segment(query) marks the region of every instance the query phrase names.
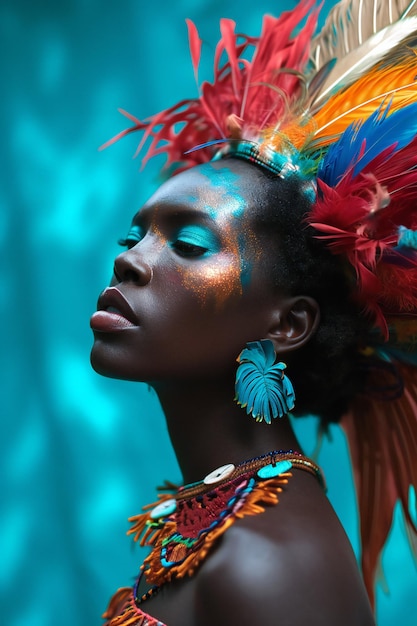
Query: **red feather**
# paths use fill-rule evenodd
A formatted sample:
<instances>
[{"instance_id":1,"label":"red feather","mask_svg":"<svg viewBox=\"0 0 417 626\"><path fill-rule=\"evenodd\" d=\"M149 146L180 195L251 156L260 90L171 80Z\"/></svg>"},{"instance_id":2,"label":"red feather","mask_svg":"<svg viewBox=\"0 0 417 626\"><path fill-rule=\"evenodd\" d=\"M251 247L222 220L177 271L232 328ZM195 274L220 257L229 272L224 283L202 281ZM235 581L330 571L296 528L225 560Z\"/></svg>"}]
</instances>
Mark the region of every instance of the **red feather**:
<instances>
[{"instance_id":1,"label":"red feather","mask_svg":"<svg viewBox=\"0 0 417 626\"><path fill-rule=\"evenodd\" d=\"M319 233L318 238L325 240L333 253L345 256L355 270L359 286L357 298L387 337L387 326L384 315L405 312L417 309L417 252L408 251L406 256L397 246L399 225L415 230L417 223L417 207L415 201L417 186L417 139L415 139L402 150L396 151L394 145L377 156L357 176L353 177L354 163L336 186L331 188L318 178L318 198L309 217L309 222Z\"/></svg>"},{"instance_id":2,"label":"red feather","mask_svg":"<svg viewBox=\"0 0 417 626\"><path fill-rule=\"evenodd\" d=\"M123 111L121 112L133 122L133 126L121 132L103 145L102 149L128 134L137 131L145 131L136 153L141 151L145 143L151 140L142 162L143 166L153 156L162 153L167 153L166 167L178 163L183 163L179 171L212 159L212 149L206 148L185 154L194 147L214 140L232 138L239 131L240 137L249 140L260 139L264 127L282 123L287 112L288 103L300 97L301 93L300 79L297 73L301 73L308 62L311 39L316 25L318 10L314 8L315 0L304 0L293 10L282 14L279 18L265 16L260 37L249 37L235 34L235 23L228 19L221 20L221 38L216 48L214 62L214 83L203 82L198 98L184 101L143 121ZM194 72L197 77L201 50L201 42L195 25L187 19L191 56ZM294 31L305 18L305 24L294 37ZM251 61L246 57L252 48Z\"/></svg>"},{"instance_id":3,"label":"red feather","mask_svg":"<svg viewBox=\"0 0 417 626\"><path fill-rule=\"evenodd\" d=\"M369 596L373 604L375 575L379 564L380 556L392 524L393 510L398 499L401 503L410 535L411 543L417 540L417 529L410 513L409 490L411 484L417 491L417 465L415 458L417 447L417 384L414 367L396 363L400 375L405 387L404 393L400 398L390 401L380 401L373 399L370 394L358 397L349 414L343 419L342 424L347 436L351 453L361 521L362 569ZM390 385L390 380L381 380L381 370L375 370L379 388Z\"/></svg>"},{"instance_id":4,"label":"red feather","mask_svg":"<svg viewBox=\"0 0 417 626\"><path fill-rule=\"evenodd\" d=\"M198 69L200 60L201 52L201 48L202 42L199 37L197 29L194 23L190 19L186 19L186 23L188 28L189 44L192 63L194 71L195 79L198 85Z\"/></svg>"}]
</instances>

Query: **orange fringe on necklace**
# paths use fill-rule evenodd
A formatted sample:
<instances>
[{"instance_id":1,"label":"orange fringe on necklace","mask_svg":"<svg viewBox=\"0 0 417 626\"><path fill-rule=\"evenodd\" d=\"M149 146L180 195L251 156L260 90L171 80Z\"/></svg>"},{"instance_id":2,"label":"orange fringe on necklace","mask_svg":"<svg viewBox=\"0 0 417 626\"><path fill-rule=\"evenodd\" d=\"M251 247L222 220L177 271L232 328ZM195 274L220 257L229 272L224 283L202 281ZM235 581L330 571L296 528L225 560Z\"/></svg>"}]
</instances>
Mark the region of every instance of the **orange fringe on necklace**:
<instances>
[{"instance_id":1,"label":"orange fringe on necklace","mask_svg":"<svg viewBox=\"0 0 417 626\"><path fill-rule=\"evenodd\" d=\"M107 611L103 614L103 618L107 620L108 626L165 626L162 622L140 610L136 605L134 597L133 589L129 587L125 587L119 589L114 595L111 600Z\"/></svg>"},{"instance_id":2,"label":"orange fringe on necklace","mask_svg":"<svg viewBox=\"0 0 417 626\"><path fill-rule=\"evenodd\" d=\"M278 495L282 490L283 485L287 484L290 473L286 473L276 478L270 479L255 484L252 490L244 495L233 510L211 530L204 530L193 548L188 548L179 542L175 548L173 556L180 562L167 569L161 562L161 553L167 540L177 532L177 523L170 520L160 524L152 522L149 512L133 517L128 520L135 523L127 534L134 534L134 541L140 540L140 546L153 546L152 552L145 559L141 569L144 570L147 582L157 585L161 585L175 578L181 578L187 575L192 576L199 565L206 557L219 537L224 534L236 520L249 515L253 516L265 511L264 505L274 505L278 503ZM166 495L159 502L170 499Z\"/></svg>"},{"instance_id":3,"label":"orange fringe on necklace","mask_svg":"<svg viewBox=\"0 0 417 626\"><path fill-rule=\"evenodd\" d=\"M163 494L156 503L146 506L147 512L133 517L128 520L134 523L128 534L134 534L134 541L140 541L140 545L154 546L151 552L144 562L140 570L145 570L146 580L154 584L161 585L175 577L181 578L187 575L192 576L198 566L205 558L218 538L238 519L251 515L257 515L265 511L264 505L274 505L278 503L278 495L292 474L287 472L277 477L256 483L251 490L243 494L238 498L234 509L213 530L206 532L198 543L198 547L195 551L191 550L181 563L168 569L162 565L160 556L164 540L168 539L176 530L177 526L175 521L156 522L150 518L150 511L156 506L171 499L172 494ZM163 623L143 612L136 604L133 590L130 586L119 589L113 596L103 617L107 620L105 626L164 626ZM245 481L245 477L239 477L241 482ZM213 489L206 493L214 493Z\"/></svg>"},{"instance_id":4,"label":"orange fringe on necklace","mask_svg":"<svg viewBox=\"0 0 417 626\"><path fill-rule=\"evenodd\" d=\"M299 453L292 451L274 451L241 464L236 467L232 466L231 472L214 484L201 482L178 488L168 482L163 489L170 492L161 494L157 502L144 507L145 512L129 519L134 524L128 533L134 535L134 541L139 541L141 546L152 546L151 550L140 569L146 581L154 587L142 597L142 601L154 590L173 579L192 575L211 550L215 543L238 519L263 513L266 506L275 505L279 502L278 495L293 474L288 471L291 467L302 469L314 475L325 490L324 479L317 465ZM165 626L161 622L143 612L138 605L136 588L125 587L118 590L111 600L108 608L103 616L107 626Z\"/></svg>"}]
</instances>

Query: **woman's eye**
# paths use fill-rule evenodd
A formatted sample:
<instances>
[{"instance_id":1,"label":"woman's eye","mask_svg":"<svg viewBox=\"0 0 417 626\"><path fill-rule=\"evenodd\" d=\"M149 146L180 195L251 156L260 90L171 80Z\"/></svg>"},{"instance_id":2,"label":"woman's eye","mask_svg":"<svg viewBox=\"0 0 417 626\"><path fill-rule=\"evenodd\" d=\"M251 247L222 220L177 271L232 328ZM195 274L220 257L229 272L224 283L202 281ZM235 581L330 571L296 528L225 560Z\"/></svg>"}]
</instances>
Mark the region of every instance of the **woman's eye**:
<instances>
[{"instance_id":1,"label":"woman's eye","mask_svg":"<svg viewBox=\"0 0 417 626\"><path fill-rule=\"evenodd\" d=\"M142 240L145 234L144 229L137 225L131 227L126 238L122 238L118 240L118 244L129 249L133 247Z\"/></svg>"},{"instance_id":2,"label":"woman's eye","mask_svg":"<svg viewBox=\"0 0 417 626\"><path fill-rule=\"evenodd\" d=\"M197 257L202 256L208 252L207 248L184 241L180 240L177 240L171 244L172 250L173 248L178 255L185 257Z\"/></svg>"},{"instance_id":3,"label":"woman's eye","mask_svg":"<svg viewBox=\"0 0 417 626\"><path fill-rule=\"evenodd\" d=\"M210 230L205 227L197 225L189 225L184 227L183 227L178 231L171 244L171 248L179 255L185 257L200 257L210 253L214 253L218 252L220 248L219 243L215 235Z\"/></svg>"}]
</instances>

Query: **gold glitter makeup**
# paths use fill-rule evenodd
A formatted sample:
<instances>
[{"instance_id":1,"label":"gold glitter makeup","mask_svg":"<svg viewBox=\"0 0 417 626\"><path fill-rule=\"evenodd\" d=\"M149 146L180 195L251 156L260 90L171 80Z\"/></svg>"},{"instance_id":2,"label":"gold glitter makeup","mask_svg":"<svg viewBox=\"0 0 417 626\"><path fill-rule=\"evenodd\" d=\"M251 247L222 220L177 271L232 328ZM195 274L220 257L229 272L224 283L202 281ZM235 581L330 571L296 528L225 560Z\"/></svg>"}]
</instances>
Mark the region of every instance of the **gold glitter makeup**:
<instances>
[{"instance_id":1,"label":"gold glitter makeup","mask_svg":"<svg viewBox=\"0 0 417 626\"><path fill-rule=\"evenodd\" d=\"M250 219L241 204L239 208L234 206L230 209L222 200L226 194L219 188L201 196L198 200L206 203L209 198L212 206L219 206L218 210L211 208L212 215L216 210L215 218L216 226L221 233L222 252L189 266L182 268L182 278L184 286L194 291L205 306L213 302L217 310L230 298L242 296L245 284L250 283L250 276L253 265L260 257L259 241L249 226Z\"/></svg>"}]
</instances>

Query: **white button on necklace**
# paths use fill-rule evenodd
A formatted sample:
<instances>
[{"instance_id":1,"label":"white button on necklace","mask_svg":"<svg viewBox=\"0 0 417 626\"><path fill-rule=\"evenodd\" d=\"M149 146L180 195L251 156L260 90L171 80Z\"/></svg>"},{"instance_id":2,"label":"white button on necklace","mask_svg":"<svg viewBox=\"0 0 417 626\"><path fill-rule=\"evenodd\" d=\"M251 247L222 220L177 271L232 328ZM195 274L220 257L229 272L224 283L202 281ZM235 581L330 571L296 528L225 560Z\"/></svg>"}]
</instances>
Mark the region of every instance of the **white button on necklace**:
<instances>
[{"instance_id":1,"label":"white button on necklace","mask_svg":"<svg viewBox=\"0 0 417 626\"><path fill-rule=\"evenodd\" d=\"M175 512L177 505L176 500L172 498L161 503L154 508L150 513L150 519L158 519L165 516L169 515Z\"/></svg>"},{"instance_id":2,"label":"white button on necklace","mask_svg":"<svg viewBox=\"0 0 417 626\"><path fill-rule=\"evenodd\" d=\"M231 475L235 469L235 465L230 463L222 466L216 469L207 475L203 480L204 484L208 485L217 483Z\"/></svg>"}]
</instances>

